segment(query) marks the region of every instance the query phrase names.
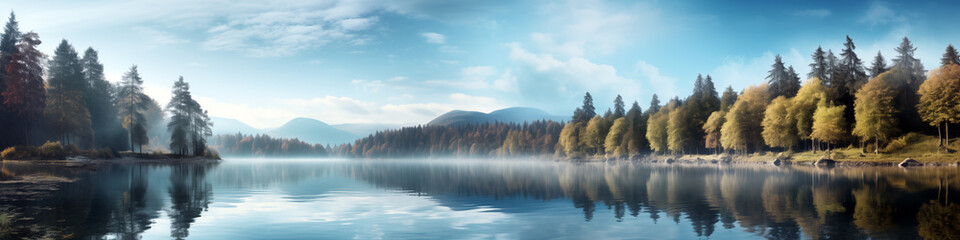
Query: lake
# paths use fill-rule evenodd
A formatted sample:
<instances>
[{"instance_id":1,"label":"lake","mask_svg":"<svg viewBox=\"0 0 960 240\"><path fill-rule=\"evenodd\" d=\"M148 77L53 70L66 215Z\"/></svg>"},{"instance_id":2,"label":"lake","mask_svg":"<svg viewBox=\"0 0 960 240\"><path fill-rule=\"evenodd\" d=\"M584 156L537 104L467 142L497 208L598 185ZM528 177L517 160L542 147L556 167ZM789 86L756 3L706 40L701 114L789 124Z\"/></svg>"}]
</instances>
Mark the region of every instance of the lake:
<instances>
[{"instance_id":1,"label":"lake","mask_svg":"<svg viewBox=\"0 0 960 240\"><path fill-rule=\"evenodd\" d=\"M0 199L0 210L14 221L0 236L10 239L48 237L55 238L162 239L173 238L206 239L533 239L571 238L576 239L807 239L812 238L957 239L960 235L960 172L956 167L902 169L896 167L818 168L799 166L776 167L769 165L674 165L630 162L584 163L502 159L368 160L326 159L229 159L213 164L104 164L94 171L76 168L54 168L36 164L2 163L3 178L36 176L57 177L62 181L39 183L8 183Z\"/></svg>"}]
</instances>

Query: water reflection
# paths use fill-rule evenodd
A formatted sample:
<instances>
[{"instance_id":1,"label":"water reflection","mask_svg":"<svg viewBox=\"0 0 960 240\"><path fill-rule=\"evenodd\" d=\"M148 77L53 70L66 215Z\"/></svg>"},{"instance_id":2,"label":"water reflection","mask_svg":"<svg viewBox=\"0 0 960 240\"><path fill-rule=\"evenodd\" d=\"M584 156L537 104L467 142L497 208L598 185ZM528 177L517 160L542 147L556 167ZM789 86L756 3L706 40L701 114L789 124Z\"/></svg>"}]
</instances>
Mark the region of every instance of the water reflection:
<instances>
[{"instance_id":1,"label":"water reflection","mask_svg":"<svg viewBox=\"0 0 960 240\"><path fill-rule=\"evenodd\" d=\"M949 200L958 198L960 177L956 168L831 168L707 165L661 165L634 163L609 163L579 164L536 161L361 161L357 160L321 161L228 161L224 164L142 165L105 165L94 171L3 163L3 178L41 175L60 176L76 181L56 184L58 190L20 196L6 193L0 200L0 210L17 214L14 228L1 238L139 238L154 228L167 229L170 238L225 238L195 228L201 218L230 219L228 208L249 208L231 213L255 212L267 220L235 217L228 223L204 222L204 226L225 231L269 227L288 230L287 235L311 233L312 229L370 232L403 232L386 237L421 238L423 230L400 225L454 218L461 222L450 226L433 223L423 226L448 233L450 237L465 236L469 224L478 232L515 232L517 238L561 236L575 232L536 232L523 226L541 226L537 219L559 226L588 226L593 229L634 234L630 226L655 226L664 229L678 228L690 236L733 239L743 237L736 232L767 239L831 238L956 239L960 232L960 206ZM269 212L251 208L264 205L290 205L291 212ZM571 209L582 213L579 223L558 217ZM429 205L405 203L409 198L430 199ZM271 219L286 219L273 226L263 226ZM5 182L3 187L32 188ZM472 219L468 216L483 216L486 220ZM632 235L603 235L626 238ZM385 235L361 235L369 238Z\"/></svg>"}]
</instances>

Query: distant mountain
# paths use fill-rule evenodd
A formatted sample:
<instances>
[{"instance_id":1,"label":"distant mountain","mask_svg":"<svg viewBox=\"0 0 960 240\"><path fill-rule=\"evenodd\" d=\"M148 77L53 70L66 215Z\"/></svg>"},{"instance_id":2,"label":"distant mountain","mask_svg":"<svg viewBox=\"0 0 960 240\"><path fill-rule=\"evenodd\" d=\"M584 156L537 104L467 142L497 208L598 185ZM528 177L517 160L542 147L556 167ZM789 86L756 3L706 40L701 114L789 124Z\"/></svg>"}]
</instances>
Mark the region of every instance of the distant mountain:
<instances>
[{"instance_id":1,"label":"distant mountain","mask_svg":"<svg viewBox=\"0 0 960 240\"><path fill-rule=\"evenodd\" d=\"M352 142L360 137L359 135L335 128L319 120L307 118L295 118L286 123L278 128L265 132L272 137L291 138L297 138L302 141L310 143L317 143L325 145L329 144L334 145Z\"/></svg>"},{"instance_id":2,"label":"distant mountain","mask_svg":"<svg viewBox=\"0 0 960 240\"><path fill-rule=\"evenodd\" d=\"M551 115L548 113L539 109L523 107L514 107L497 110L489 113L485 113L473 111L454 110L441 115L427 123L427 125L453 126L467 124L475 124L491 122L512 122L516 123L529 122L540 120L569 121L569 117Z\"/></svg>"},{"instance_id":3,"label":"distant mountain","mask_svg":"<svg viewBox=\"0 0 960 240\"><path fill-rule=\"evenodd\" d=\"M335 125L330 125L333 127L353 134L361 137L365 137L375 133L379 131L399 129L404 125L394 124L337 124Z\"/></svg>"},{"instance_id":4,"label":"distant mountain","mask_svg":"<svg viewBox=\"0 0 960 240\"><path fill-rule=\"evenodd\" d=\"M262 133L263 131L255 128L235 119L215 117L210 118L214 124L212 129L214 135L225 134L233 134L240 133L248 135Z\"/></svg>"}]
</instances>

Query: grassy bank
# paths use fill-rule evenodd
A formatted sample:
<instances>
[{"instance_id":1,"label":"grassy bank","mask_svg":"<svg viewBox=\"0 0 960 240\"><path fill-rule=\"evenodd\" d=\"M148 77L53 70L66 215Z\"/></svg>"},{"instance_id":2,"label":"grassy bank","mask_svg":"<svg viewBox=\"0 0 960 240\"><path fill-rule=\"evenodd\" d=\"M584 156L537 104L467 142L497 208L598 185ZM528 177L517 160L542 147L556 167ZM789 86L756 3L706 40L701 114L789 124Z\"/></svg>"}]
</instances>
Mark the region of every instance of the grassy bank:
<instances>
[{"instance_id":1,"label":"grassy bank","mask_svg":"<svg viewBox=\"0 0 960 240\"><path fill-rule=\"evenodd\" d=\"M768 162L778 158L787 159L795 163L813 163L824 156L842 163L860 163L897 164L907 158L911 158L925 164L955 164L960 162L960 153L954 149L960 148L960 143L953 141L950 148L940 148L936 136L921 135L917 134L902 139L898 142L891 143L882 148L879 154L875 153L873 146L868 144L866 149L854 146L833 149L828 152L823 151L777 152L770 151L739 155L719 155L713 154L693 155L659 155L651 156L650 160L665 160L671 158L681 160L691 160L702 159L707 161L716 160L728 156L735 161L746 162Z\"/></svg>"},{"instance_id":2,"label":"grassy bank","mask_svg":"<svg viewBox=\"0 0 960 240\"><path fill-rule=\"evenodd\" d=\"M0 154L0 160L56 160L75 159L98 160L112 160L116 159L123 160L219 160L221 159L217 153L213 151L207 151L201 156L184 155L168 154L159 152L149 153L117 152L108 148L92 150L82 150L73 144L63 145L59 142L48 142L38 147L32 146L17 146L4 149Z\"/></svg>"}]
</instances>

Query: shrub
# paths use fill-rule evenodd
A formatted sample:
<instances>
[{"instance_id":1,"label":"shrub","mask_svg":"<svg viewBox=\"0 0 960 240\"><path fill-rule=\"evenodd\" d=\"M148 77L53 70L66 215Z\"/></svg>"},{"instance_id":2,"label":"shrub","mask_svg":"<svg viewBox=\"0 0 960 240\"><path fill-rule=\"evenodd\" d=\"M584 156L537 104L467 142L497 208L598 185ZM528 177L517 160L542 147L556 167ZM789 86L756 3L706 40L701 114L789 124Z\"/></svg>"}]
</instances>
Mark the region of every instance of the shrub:
<instances>
[{"instance_id":1,"label":"shrub","mask_svg":"<svg viewBox=\"0 0 960 240\"><path fill-rule=\"evenodd\" d=\"M889 153L895 152L900 150L907 146L910 143L915 141L921 137L918 133L911 132L896 139L890 142L883 150L884 152Z\"/></svg>"},{"instance_id":2,"label":"shrub","mask_svg":"<svg viewBox=\"0 0 960 240\"><path fill-rule=\"evenodd\" d=\"M64 159L67 153L63 146L59 141L53 142L48 141L38 148L39 156L44 159Z\"/></svg>"},{"instance_id":3,"label":"shrub","mask_svg":"<svg viewBox=\"0 0 960 240\"><path fill-rule=\"evenodd\" d=\"M33 158L37 155L37 150L35 147L25 146L16 146L14 147L9 147L0 152L0 159L7 160L27 160Z\"/></svg>"}]
</instances>

